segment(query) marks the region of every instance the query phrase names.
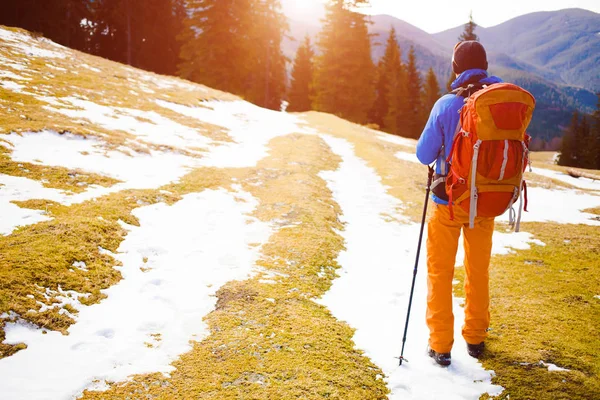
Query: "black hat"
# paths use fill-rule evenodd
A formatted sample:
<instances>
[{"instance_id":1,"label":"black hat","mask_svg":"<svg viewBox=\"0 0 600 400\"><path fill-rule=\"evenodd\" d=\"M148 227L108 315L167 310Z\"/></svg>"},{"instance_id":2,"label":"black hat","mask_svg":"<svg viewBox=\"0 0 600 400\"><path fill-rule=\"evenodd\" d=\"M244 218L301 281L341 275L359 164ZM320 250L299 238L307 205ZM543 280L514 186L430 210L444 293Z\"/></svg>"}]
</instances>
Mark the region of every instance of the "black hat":
<instances>
[{"instance_id":1,"label":"black hat","mask_svg":"<svg viewBox=\"0 0 600 400\"><path fill-rule=\"evenodd\" d=\"M455 74L459 74L469 69L479 69L488 70L488 64L486 52L483 46L477 41L462 41L457 44L454 49L452 64L453 64L453 70Z\"/></svg>"}]
</instances>

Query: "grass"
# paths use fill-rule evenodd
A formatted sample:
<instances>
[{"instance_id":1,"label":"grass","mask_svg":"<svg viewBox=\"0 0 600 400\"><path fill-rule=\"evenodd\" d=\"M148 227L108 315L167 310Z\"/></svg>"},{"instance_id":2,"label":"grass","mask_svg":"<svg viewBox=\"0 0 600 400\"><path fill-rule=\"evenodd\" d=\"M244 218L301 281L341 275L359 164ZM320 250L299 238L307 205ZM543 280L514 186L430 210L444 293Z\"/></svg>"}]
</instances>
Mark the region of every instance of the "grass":
<instances>
[{"instance_id":1,"label":"grass","mask_svg":"<svg viewBox=\"0 0 600 400\"><path fill-rule=\"evenodd\" d=\"M76 193L80 193L84 191L91 185L97 185L105 187L110 187L120 182L118 180L108 177L79 170L72 170L60 167L54 167L14 161L10 158L10 145L5 145L0 141L0 173L12 176L23 177L41 182L45 187L59 189Z\"/></svg>"},{"instance_id":2,"label":"grass","mask_svg":"<svg viewBox=\"0 0 600 400\"><path fill-rule=\"evenodd\" d=\"M69 315L60 313L61 307L41 312L40 302L49 306L57 301L59 287L66 291L70 289L81 294L79 299L82 304L93 304L105 297L100 291L109 287L121 279L120 273L113 267L119 263L99 248L115 252L126 234L118 220L135 225L138 221L130 214L133 209L139 207L138 201L150 204L161 201L172 202L176 199L153 191L125 191L80 204L67 206L44 200L34 200L15 203L21 207L44 210L52 220L19 228L10 235L0 237L0 314L11 311L18 314L20 318L46 329L65 332L74 321ZM0 358L6 357L23 346L0 344ZM86 262L88 271L72 268L73 262ZM0 327L0 343L4 340L3 323ZM53 291L47 300L44 295L47 289ZM76 314L74 309L69 311Z\"/></svg>"},{"instance_id":3,"label":"grass","mask_svg":"<svg viewBox=\"0 0 600 400\"><path fill-rule=\"evenodd\" d=\"M329 289L339 267L335 261L343 246L343 239L335 232L344 228L339 221L340 210L326 184L318 175L320 171L336 169L340 160L319 137L304 135L290 135L271 141L271 155L260 162L256 168L230 170L230 176L247 191L261 201L254 215L264 221L278 220L281 225L297 225L278 230L263 247L259 265L266 271L247 281L228 283L218 291L216 309L205 318L210 328L210 335L173 364L176 369L169 378L157 374L138 376L128 383L112 386L107 393L85 392L85 399L143 397L165 399L213 398L218 399L303 399L324 398L347 399L387 399L387 388L378 375L383 373L357 350L351 340L353 330L333 317L328 310L313 301ZM191 175L182 181L182 187L191 188L199 175ZM265 276L275 274L274 283L260 282Z\"/></svg>"},{"instance_id":4,"label":"grass","mask_svg":"<svg viewBox=\"0 0 600 400\"><path fill-rule=\"evenodd\" d=\"M533 245L530 250L519 251L507 256L494 256L490 268L491 311L491 332L487 342L488 348L483 359L483 366L496 372L493 382L506 388L500 399L596 399L600 391L600 299L593 297L600 295L600 242L598 238L598 227L579 225L561 225L550 223L527 223L522 226L525 231L534 233L546 246ZM540 361L551 363L570 370L569 372L549 372L547 367L540 365ZM462 296L461 286L464 281L464 269L458 268L459 282L457 293Z\"/></svg>"}]
</instances>

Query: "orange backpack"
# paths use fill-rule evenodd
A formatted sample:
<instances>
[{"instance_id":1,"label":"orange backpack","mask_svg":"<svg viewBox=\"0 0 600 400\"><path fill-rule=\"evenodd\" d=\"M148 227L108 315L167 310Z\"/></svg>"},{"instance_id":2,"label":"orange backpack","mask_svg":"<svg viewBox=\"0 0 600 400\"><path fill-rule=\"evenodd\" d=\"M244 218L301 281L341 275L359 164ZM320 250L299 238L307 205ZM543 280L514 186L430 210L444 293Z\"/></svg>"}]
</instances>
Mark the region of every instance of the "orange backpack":
<instances>
[{"instance_id":1,"label":"orange backpack","mask_svg":"<svg viewBox=\"0 0 600 400\"><path fill-rule=\"evenodd\" d=\"M529 147L530 136L526 133L535 107L535 99L530 93L516 85L507 83L500 83L484 87L465 99L465 104L461 110L460 122L447 163L451 166L446 182L446 191L448 195L451 218L454 218L453 207L459 206L470 214L470 227L474 228L475 217L497 217L510 210L510 225L516 224L515 230L519 232L522 209L527 210L527 187L523 176L529 161ZM518 215L516 222L513 204L521 197Z\"/></svg>"}]
</instances>

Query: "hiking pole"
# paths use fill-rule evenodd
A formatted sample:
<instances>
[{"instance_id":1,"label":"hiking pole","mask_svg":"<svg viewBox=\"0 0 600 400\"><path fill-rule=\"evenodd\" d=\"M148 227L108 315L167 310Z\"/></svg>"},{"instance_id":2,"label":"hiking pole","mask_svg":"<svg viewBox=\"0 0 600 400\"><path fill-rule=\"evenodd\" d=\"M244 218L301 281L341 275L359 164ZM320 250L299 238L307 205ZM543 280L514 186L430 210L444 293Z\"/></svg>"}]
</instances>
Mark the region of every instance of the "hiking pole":
<instances>
[{"instance_id":1,"label":"hiking pole","mask_svg":"<svg viewBox=\"0 0 600 400\"><path fill-rule=\"evenodd\" d=\"M401 366L404 360L405 361L409 362L403 357L406 340L409 321L415 285L422 242L427 211L432 182L433 182L434 170L431 166L429 166L428 179L426 191L426 196L425 200L424 207L417 250L412 283L407 314L404 333L402 344L401 354L399 358L399 365Z\"/></svg>"}]
</instances>

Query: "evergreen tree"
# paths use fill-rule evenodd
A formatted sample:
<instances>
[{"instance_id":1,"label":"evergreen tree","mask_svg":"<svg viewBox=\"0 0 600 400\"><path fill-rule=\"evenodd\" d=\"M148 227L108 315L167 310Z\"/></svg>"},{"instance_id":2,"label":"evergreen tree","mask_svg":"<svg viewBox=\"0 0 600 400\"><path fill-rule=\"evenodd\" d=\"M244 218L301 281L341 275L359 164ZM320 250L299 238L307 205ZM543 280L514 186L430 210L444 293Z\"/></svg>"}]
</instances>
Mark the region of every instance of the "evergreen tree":
<instances>
[{"instance_id":1,"label":"evergreen tree","mask_svg":"<svg viewBox=\"0 0 600 400\"><path fill-rule=\"evenodd\" d=\"M558 165L565 166L576 166L577 161L576 158L577 157L576 153L578 145L577 140L578 131L580 130L579 119L579 115L577 111L575 111L572 118L571 123L568 130L563 138L563 141L558 161Z\"/></svg>"},{"instance_id":2,"label":"evergreen tree","mask_svg":"<svg viewBox=\"0 0 600 400\"><path fill-rule=\"evenodd\" d=\"M392 27L388 38L384 55L380 61L378 67L378 81L376 87L376 93L375 106L379 108L375 114L379 119L377 122L383 130L397 135L400 127L399 119L405 99L405 95L402 65L401 60L401 50L398 43L395 29Z\"/></svg>"},{"instance_id":3,"label":"evergreen tree","mask_svg":"<svg viewBox=\"0 0 600 400\"><path fill-rule=\"evenodd\" d=\"M475 34L475 30L478 26L475 22L474 23L472 11L469 16L469 22L466 23L464 27L464 31L458 38L459 42L466 41L473 41L471 40L479 41L479 37Z\"/></svg>"},{"instance_id":4,"label":"evergreen tree","mask_svg":"<svg viewBox=\"0 0 600 400\"><path fill-rule=\"evenodd\" d=\"M37 32L58 43L69 47L84 51L88 50L90 37L87 25L81 23L82 20L90 20L92 16L91 0L16 0L14 1L0 1L0 25L20 27L33 32Z\"/></svg>"},{"instance_id":5,"label":"evergreen tree","mask_svg":"<svg viewBox=\"0 0 600 400\"><path fill-rule=\"evenodd\" d=\"M449 78L446 84L446 89L448 93L452 91L452 84L456 79L457 78L456 74L452 71L451 72Z\"/></svg>"},{"instance_id":6,"label":"evergreen tree","mask_svg":"<svg viewBox=\"0 0 600 400\"><path fill-rule=\"evenodd\" d=\"M438 81L433 68L430 68L427 74L423 93L423 108L425 119L437 101L440 97L440 89Z\"/></svg>"},{"instance_id":7,"label":"evergreen tree","mask_svg":"<svg viewBox=\"0 0 600 400\"><path fill-rule=\"evenodd\" d=\"M182 77L218 89L240 95L244 93L247 87L248 67L249 59L247 50L250 46L249 32L251 23L251 0L187 0L186 5L188 16L184 23L184 29L180 36L182 42L178 74Z\"/></svg>"},{"instance_id":8,"label":"evergreen tree","mask_svg":"<svg viewBox=\"0 0 600 400\"><path fill-rule=\"evenodd\" d=\"M597 108L592 116L593 121L592 134L592 143L590 147L594 150L593 151L594 156L592 162L593 166L592 168L600 170L600 93L596 93L598 97Z\"/></svg>"},{"instance_id":9,"label":"evergreen tree","mask_svg":"<svg viewBox=\"0 0 600 400\"><path fill-rule=\"evenodd\" d=\"M595 158L594 149L592 147L592 136L591 127L587 117L585 114L582 118L581 123L577 132L577 137L576 141L577 145L575 149L576 166L582 168L586 168L590 169L595 167Z\"/></svg>"},{"instance_id":10,"label":"evergreen tree","mask_svg":"<svg viewBox=\"0 0 600 400\"><path fill-rule=\"evenodd\" d=\"M406 89L408 101L406 111L401 115L404 127L409 137L415 138L419 138L425 124L422 121L421 114L422 116L421 93L422 87L421 76L417 69L415 52L414 47L411 46L408 58L408 63L406 69Z\"/></svg>"},{"instance_id":11,"label":"evergreen tree","mask_svg":"<svg viewBox=\"0 0 600 400\"><path fill-rule=\"evenodd\" d=\"M367 26L367 16L351 11L348 3L343 0L331 0L326 7L326 14L323 29L319 36L318 44L322 54L317 59L317 65L315 77L315 86L316 94L313 106L318 110L335 114L343 118L360 123L366 123L368 114L374 101L373 78L375 72L371 56L371 44Z\"/></svg>"},{"instance_id":12,"label":"evergreen tree","mask_svg":"<svg viewBox=\"0 0 600 400\"><path fill-rule=\"evenodd\" d=\"M368 115L368 119L370 123L375 124L381 129L383 129L384 122L384 118L387 112L388 105L387 100L387 83L385 73L385 65L384 60L382 57L376 65L374 102Z\"/></svg>"},{"instance_id":13,"label":"evergreen tree","mask_svg":"<svg viewBox=\"0 0 600 400\"><path fill-rule=\"evenodd\" d=\"M301 112L311 110L311 103L314 96L313 88L314 68L313 62L314 54L309 35L307 35L303 43L298 50L295 60L292 73L292 79L289 97L289 111L294 111Z\"/></svg>"},{"instance_id":14,"label":"evergreen tree","mask_svg":"<svg viewBox=\"0 0 600 400\"><path fill-rule=\"evenodd\" d=\"M474 22L472 12L471 12L469 17L469 21L465 24L463 33L458 37L459 43L465 41L474 40L479 41L479 37L474 33L478 25ZM452 70L446 85L446 90L450 93L452 90L451 85L456 79L456 75Z\"/></svg>"},{"instance_id":15,"label":"evergreen tree","mask_svg":"<svg viewBox=\"0 0 600 400\"><path fill-rule=\"evenodd\" d=\"M249 74L247 84L244 93L245 98L249 101L260 106L276 110L280 109L286 88L286 65L287 59L282 52L281 45L284 36L288 29L287 20L282 11L280 0L251 1L250 18L251 23L245 50L249 58L247 65Z\"/></svg>"}]
</instances>

